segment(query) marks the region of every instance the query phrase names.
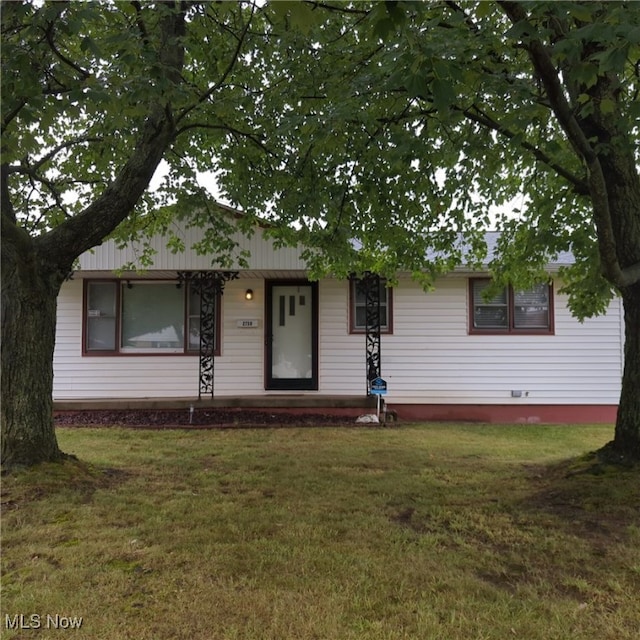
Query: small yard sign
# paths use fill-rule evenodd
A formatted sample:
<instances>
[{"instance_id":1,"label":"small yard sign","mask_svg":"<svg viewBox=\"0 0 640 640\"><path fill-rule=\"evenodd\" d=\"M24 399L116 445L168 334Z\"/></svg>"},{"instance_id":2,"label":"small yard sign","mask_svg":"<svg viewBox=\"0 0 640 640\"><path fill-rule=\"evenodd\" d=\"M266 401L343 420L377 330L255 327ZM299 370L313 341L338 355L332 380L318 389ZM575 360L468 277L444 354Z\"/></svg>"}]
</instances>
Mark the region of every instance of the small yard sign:
<instances>
[{"instance_id":1,"label":"small yard sign","mask_svg":"<svg viewBox=\"0 0 640 640\"><path fill-rule=\"evenodd\" d=\"M387 384L385 380L380 377L376 377L370 381L370 393L376 395L387 395Z\"/></svg>"}]
</instances>

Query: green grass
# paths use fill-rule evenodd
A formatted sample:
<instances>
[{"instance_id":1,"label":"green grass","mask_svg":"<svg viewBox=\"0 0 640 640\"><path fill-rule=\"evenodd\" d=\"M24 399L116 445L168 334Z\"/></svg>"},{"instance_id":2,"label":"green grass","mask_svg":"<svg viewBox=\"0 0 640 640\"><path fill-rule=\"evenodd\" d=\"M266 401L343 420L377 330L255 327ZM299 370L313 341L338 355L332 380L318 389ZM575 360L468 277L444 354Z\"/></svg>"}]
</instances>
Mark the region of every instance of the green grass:
<instances>
[{"instance_id":1,"label":"green grass","mask_svg":"<svg viewBox=\"0 0 640 640\"><path fill-rule=\"evenodd\" d=\"M636 470L592 469L583 454L601 447L611 436L611 426L534 426L428 425L390 428L322 428L196 431L155 431L112 429L58 429L61 448L82 460L25 471L2 478L2 638L21 638L245 640L328 639L525 640L619 640L640 638L640 473ZM47 629L47 614L83 618L80 630ZM39 615L40 629L7 630L17 614Z\"/></svg>"}]
</instances>

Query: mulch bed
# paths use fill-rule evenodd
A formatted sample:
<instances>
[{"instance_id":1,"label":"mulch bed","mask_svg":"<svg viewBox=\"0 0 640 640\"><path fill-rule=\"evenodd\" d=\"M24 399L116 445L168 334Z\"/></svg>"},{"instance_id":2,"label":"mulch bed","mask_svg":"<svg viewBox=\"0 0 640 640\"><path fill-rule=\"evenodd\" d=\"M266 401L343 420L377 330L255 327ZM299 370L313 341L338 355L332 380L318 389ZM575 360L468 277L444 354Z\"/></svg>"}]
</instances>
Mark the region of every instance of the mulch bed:
<instances>
[{"instance_id":1,"label":"mulch bed","mask_svg":"<svg viewBox=\"0 0 640 640\"><path fill-rule=\"evenodd\" d=\"M249 427L320 426L336 426L355 425L356 416L304 412L214 408L216 409L195 409L191 414L189 409L167 410L148 410L144 409L126 410L100 410L60 411L55 413L55 426L120 426L146 428L173 428Z\"/></svg>"}]
</instances>

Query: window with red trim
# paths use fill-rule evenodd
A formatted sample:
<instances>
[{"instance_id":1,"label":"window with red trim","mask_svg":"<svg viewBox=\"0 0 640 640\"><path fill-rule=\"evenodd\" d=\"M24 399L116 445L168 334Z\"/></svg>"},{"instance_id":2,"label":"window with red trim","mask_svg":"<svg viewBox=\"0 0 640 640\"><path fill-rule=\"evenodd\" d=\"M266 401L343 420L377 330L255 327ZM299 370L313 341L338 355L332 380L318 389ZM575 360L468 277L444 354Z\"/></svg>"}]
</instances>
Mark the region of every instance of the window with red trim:
<instances>
[{"instance_id":1,"label":"window with red trim","mask_svg":"<svg viewBox=\"0 0 640 640\"><path fill-rule=\"evenodd\" d=\"M490 297L486 297L486 291L491 284L491 280L486 278L470 279L470 332L495 334L499 333L544 334L553 334L553 289L551 283L541 283L530 289L518 289L511 286L505 287Z\"/></svg>"},{"instance_id":2,"label":"window with red trim","mask_svg":"<svg viewBox=\"0 0 640 640\"><path fill-rule=\"evenodd\" d=\"M200 340L200 300L198 294L188 286L177 287L175 282L142 280L131 281L93 280L85 283L84 310L84 337L83 352L88 355L109 355L198 353ZM215 323L216 354L219 354L219 313Z\"/></svg>"}]
</instances>

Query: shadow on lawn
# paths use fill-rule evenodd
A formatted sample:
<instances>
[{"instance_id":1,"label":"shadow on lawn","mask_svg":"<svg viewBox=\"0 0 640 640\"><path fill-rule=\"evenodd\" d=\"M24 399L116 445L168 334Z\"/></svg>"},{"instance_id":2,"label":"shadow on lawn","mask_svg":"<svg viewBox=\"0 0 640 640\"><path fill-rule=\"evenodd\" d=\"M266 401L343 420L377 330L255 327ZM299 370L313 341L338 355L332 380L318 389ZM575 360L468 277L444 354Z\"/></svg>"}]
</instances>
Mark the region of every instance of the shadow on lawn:
<instances>
[{"instance_id":1,"label":"shadow on lawn","mask_svg":"<svg viewBox=\"0 0 640 640\"><path fill-rule=\"evenodd\" d=\"M549 465L528 467L533 492L519 505L523 511L543 512L553 516L570 528L573 534L590 540L596 545L601 544L604 550L614 540L621 541L628 538L630 527L640 526L640 464L632 467L602 463L596 451L588 454Z\"/></svg>"},{"instance_id":2,"label":"shadow on lawn","mask_svg":"<svg viewBox=\"0 0 640 640\"><path fill-rule=\"evenodd\" d=\"M41 500L63 491L73 493L79 503L89 503L97 489L111 489L127 481L133 474L125 469L103 468L89 464L70 456L58 462L46 463L23 469L17 474L6 474L3 480L0 495L0 513L17 508L32 501Z\"/></svg>"}]
</instances>

